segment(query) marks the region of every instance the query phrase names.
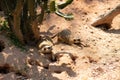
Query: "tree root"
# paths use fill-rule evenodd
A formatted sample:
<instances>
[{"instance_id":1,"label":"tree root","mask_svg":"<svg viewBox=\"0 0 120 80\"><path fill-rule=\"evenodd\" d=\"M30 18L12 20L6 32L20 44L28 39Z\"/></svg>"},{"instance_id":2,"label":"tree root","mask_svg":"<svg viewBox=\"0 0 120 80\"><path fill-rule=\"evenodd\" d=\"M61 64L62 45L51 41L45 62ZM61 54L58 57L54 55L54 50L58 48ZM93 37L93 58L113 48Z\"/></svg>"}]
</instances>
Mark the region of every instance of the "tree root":
<instances>
[{"instance_id":1,"label":"tree root","mask_svg":"<svg viewBox=\"0 0 120 80\"><path fill-rule=\"evenodd\" d=\"M104 14L98 17L96 21L94 21L91 25L95 27L96 27L106 24L110 26L108 27L107 25L107 29L110 29L112 26L111 25L114 18L116 16L119 14L120 14L120 3L119 5L110 11L106 14Z\"/></svg>"}]
</instances>

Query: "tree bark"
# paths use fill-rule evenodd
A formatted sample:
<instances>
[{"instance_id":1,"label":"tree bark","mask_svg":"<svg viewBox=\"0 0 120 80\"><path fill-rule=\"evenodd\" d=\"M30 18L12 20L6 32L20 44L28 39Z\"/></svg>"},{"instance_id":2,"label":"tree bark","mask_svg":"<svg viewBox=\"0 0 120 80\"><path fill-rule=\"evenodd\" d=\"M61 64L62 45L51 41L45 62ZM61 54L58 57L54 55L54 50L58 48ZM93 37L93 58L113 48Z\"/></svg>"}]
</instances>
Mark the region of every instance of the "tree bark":
<instances>
[{"instance_id":1,"label":"tree bark","mask_svg":"<svg viewBox=\"0 0 120 80\"><path fill-rule=\"evenodd\" d=\"M31 23L29 23L33 33L33 36L31 36L35 38L34 39L38 40L39 38L39 33L38 26L38 22L34 19L36 18L35 7L35 0L28 0L28 4L29 18L30 19L29 22Z\"/></svg>"},{"instance_id":2,"label":"tree bark","mask_svg":"<svg viewBox=\"0 0 120 80\"><path fill-rule=\"evenodd\" d=\"M13 17L13 25L12 30L16 36L17 36L21 43L22 42L24 44L23 34L22 34L20 26L21 26L21 16L23 8L24 2L24 0L17 0L16 8L15 9L12 15Z\"/></svg>"}]
</instances>

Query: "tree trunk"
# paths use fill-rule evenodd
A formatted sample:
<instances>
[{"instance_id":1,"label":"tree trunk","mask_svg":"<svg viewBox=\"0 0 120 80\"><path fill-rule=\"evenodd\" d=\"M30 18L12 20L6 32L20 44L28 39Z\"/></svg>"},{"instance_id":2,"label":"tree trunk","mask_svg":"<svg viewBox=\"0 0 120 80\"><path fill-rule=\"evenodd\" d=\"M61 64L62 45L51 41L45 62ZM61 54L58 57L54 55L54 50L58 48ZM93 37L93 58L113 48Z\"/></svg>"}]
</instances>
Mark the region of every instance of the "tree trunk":
<instances>
[{"instance_id":1,"label":"tree trunk","mask_svg":"<svg viewBox=\"0 0 120 80\"><path fill-rule=\"evenodd\" d=\"M20 42L24 44L25 43L32 44L29 42L33 42L38 40L39 39L39 35L38 24L39 23L37 18L36 15L35 8L35 4L36 6L35 0L17 0L17 1L15 0L1 0L0 5L1 8L5 13L8 17L7 18L9 25L11 30L19 40ZM10 2L12 1L12 3Z\"/></svg>"},{"instance_id":2,"label":"tree trunk","mask_svg":"<svg viewBox=\"0 0 120 80\"><path fill-rule=\"evenodd\" d=\"M12 30L14 33L23 44L24 44L23 34L22 34L20 26L21 26L21 16L23 8L24 2L24 0L18 0L17 3L16 7L12 15L13 15L13 25Z\"/></svg>"}]
</instances>

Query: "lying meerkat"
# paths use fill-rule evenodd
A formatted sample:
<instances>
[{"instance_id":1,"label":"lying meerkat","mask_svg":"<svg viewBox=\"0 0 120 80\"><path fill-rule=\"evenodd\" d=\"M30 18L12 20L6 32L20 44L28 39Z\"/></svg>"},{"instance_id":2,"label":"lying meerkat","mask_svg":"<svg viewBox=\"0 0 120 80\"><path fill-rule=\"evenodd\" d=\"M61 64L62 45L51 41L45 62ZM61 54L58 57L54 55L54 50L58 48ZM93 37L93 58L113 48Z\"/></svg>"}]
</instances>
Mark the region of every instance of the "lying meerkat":
<instances>
[{"instance_id":1,"label":"lying meerkat","mask_svg":"<svg viewBox=\"0 0 120 80\"><path fill-rule=\"evenodd\" d=\"M65 29L63 30L60 32L59 32L52 37L53 38L57 36L58 38L58 42L63 42L64 43L71 44L73 42L69 39L72 39L70 38L71 34L71 31L69 29Z\"/></svg>"},{"instance_id":2,"label":"lying meerkat","mask_svg":"<svg viewBox=\"0 0 120 80\"><path fill-rule=\"evenodd\" d=\"M52 51L53 50L52 46L53 48L53 43L52 39L48 36L43 36L39 42L38 41L38 46L37 46L39 50L40 53L44 55L49 55L51 58L51 60L54 60L54 55Z\"/></svg>"},{"instance_id":3,"label":"lying meerkat","mask_svg":"<svg viewBox=\"0 0 120 80\"><path fill-rule=\"evenodd\" d=\"M56 34L51 38L53 38L57 36L58 38L58 42L61 42L72 45L73 44L77 45L81 45L81 41L80 38L73 36L71 31L69 29L65 29L61 31Z\"/></svg>"}]
</instances>

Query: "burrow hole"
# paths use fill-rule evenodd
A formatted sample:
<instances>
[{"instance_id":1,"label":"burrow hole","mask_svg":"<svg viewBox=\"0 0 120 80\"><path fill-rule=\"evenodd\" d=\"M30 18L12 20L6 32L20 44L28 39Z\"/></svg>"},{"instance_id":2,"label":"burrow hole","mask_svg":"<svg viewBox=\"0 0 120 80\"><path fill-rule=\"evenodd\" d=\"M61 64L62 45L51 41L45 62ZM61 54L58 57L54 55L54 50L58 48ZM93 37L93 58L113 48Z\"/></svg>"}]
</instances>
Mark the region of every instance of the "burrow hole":
<instances>
[{"instance_id":1,"label":"burrow hole","mask_svg":"<svg viewBox=\"0 0 120 80\"><path fill-rule=\"evenodd\" d=\"M12 71L13 68L8 64L7 63L0 66L0 73L2 74L6 74Z\"/></svg>"},{"instance_id":2,"label":"burrow hole","mask_svg":"<svg viewBox=\"0 0 120 80\"><path fill-rule=\"evenodd\" d=\"M5 47L4 41L0 40L0 52L2 52Z\"/></svg>"}]
</instances>

